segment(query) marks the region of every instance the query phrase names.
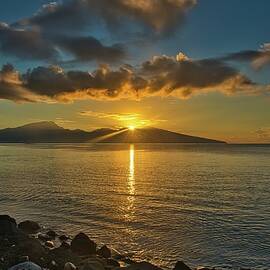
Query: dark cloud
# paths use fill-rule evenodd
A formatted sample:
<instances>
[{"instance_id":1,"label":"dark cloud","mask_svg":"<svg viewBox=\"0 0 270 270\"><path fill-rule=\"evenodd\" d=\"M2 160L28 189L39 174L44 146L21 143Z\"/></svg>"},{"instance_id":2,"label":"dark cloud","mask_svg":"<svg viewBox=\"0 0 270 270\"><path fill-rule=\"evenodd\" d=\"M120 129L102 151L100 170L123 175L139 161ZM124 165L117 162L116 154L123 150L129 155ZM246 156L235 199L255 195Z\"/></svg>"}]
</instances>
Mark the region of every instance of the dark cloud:
<instances>
[{"instance_id":1,"label":"dark cloud","mask_svg":"<svg viewBox=\"0 0 270 270\"><path fill-rule=\"evenodd\" d=\"M125 48L121 44L117 44L110 46L105 46L98 40L93 37L87 36L89 37L68 37L70 36L60 37L59 36L55 39L55 43L63 49L70 53L74 56L76 61L82 61L80 62L96 60L103 62L116 62L121 60L125 58L126 54Z\"/></svg>"},{"instance_id":2,"label":"dark cloud","mask_svg":"<svg viewBox=\"0 0 270 270\"><path fill-rule=\"evenodd\" d=\"M89 24L91 20L91 16L89 16L88 7L88 3L84 0L65 0L62 2L54 2L47 4L43 5L39 11L31 17L23 19L13 24L15 26L39 26L43 31L48 32L57 32L61 31L61 33L66 32L70 33L72 30L81 31Z\"/></svg>"},{"instance_id":3,"label":"dark cloud","mask_svg":"<svg viewBox=\"0 0 270 270\"><path fill-rule=\"evenodd\" d=\"M73 61L81 62L86 61L113 62L120 61L125 58L126 54L125 48L119 44L108 46L103 45L101 42L93 37L68 36L58 35L56 36L43 33L36 29L34 30L28 29L12 28L4 23L0 23L0 50L1 52L23 60L42 60L48 62L55 63L60 61L60 52L63 51L68 52L71 56Z\"/></svg>"},{"instance_id":4,"label":"dark cloud","mask_svg":"<svg viewBox=\"0 0 270 270\"><path fill-rule=\"evenodd\" d=\"M56 60L58 57L58 53L54 45L51 41L44 38L38 30L34 30L16 29L10 27L4 23L0 23L0 52L19 58L24 59L37 60L47 60L45 61Z\"/></svg>"},{"instance_id":5,"label":"dark cloud","mask_svg":"<svg viewBox=\"0 0 270 270\"><path fill-rule=\"evenodd\" d=\"M38 99L34 97L34 95L24 88L22 81L19 74L14 68L11 64L5 64L0 71L0 99L11 100L11 101L20 102L31 102L38 101Z\"/></svg>"},{"instance_id":6,"label":"dark cloud","mask_svg":"<svg viewBox=\"0 0 270 270\"><path fill-rule=\"evenodd\" d=\"M269 92L269 86L258 85L254 83L235 69L216 59L209 59L193 61L189 59L180 53L177 57L157 56L150 60L143 63L140 67L136 68L129 66L123 66L113 71L108 65L101 66L92 73L84 71L76 70L65 71L61 68L57 66L39 67L29 70L26 74L20 75L11 67L7 66L2 69L2 81L19 87L25 91L19 93L26 93L29 99L29 92L32 99L34 96L37 101L43 100L48 102L57 101L66 102L78 99L138 99L149 96L161 96L163 97L171 95L181 98L188 98L194 95L204 93L211 91L218 91L228 95L241 94L263 94Z\"/></svg>"},{"instance_id":7,"label":"dark cloud","mask_svg":"<svg viewBox=\"0 0 270 270\"><path fill-rule=\"evenodd\" d=\"M251 64L255 69L259 69L270 64L270 43L266 43L262 45L260 50L247 50L234 53L228 55L220 59L225 61L227 60L232 61L242 62L246 62L251 63Z\"/></svg>"},{"instance_id":8,"label":"dark cloud","mask_svg":"<svg viewBox=\"0 0 270 270\"><path fill-rule=\"evenodd\" d=\"M186 12L196 4L196 0L116 0L68 0L61 2L44 5L38 13L31 17L17 22L17 25L33 25L38 26L49 32L62 31L71 31L73 30L80 31L91 25L102 22L106 24L109 30L118 31L125 27L129 22L138 25L150 28L158 33L162 33L176 28L183 22Z\"/></svg>"}]
</instances>

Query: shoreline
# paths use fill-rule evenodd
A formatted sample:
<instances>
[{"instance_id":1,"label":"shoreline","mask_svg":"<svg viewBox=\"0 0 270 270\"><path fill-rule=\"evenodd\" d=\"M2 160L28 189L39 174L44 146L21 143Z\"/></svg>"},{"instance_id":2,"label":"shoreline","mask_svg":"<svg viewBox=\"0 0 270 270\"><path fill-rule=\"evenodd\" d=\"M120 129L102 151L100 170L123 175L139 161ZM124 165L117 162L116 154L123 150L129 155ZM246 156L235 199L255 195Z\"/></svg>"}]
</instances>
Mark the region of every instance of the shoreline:
<instances>
[{"instance_id":1,"label":"shoreline","mask_svg":"<svg viewBox=\"0 0 270 270\"><path fill-rule=\"evenodd\" d=\"M84 232L76 232L73 237L63 234L59 234L53 230L43 231L41 227L37 222L28 220L17 223L15 219L7 215L0 215L0 269L3 270L164 270L159 266L155 265L147 261L134 261L128 252L121 254L114 249L110 248L106 245L100 246L89 238ZM187 265L182 261L176 261L172 270L217 270L225 268L213 267L205 267L201 266L193 268ZM251 270L251 268L238 268L241 270Z\"/></svg>"}]
</instances>

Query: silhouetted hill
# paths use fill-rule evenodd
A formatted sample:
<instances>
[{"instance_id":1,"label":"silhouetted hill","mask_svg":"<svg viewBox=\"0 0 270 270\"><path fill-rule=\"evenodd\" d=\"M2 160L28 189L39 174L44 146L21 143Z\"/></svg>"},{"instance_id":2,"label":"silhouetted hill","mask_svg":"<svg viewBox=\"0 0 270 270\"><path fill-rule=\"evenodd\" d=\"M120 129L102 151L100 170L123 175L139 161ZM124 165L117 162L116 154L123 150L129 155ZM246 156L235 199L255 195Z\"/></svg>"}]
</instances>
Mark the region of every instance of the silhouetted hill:
<instances>
[{"instance_id":1,"label":"silhouetted hill","mask_svg":"<svg viewBox=\"0 0 270 270\"><path fill-rule=\"evenodd\" d=\"M3 143L71 143L87 142L118 143L225 143L220 141L204 138L186 135L161 129L153 128L142 128L131 130L125 128L121 129L111 129L107 128L99 129L89 132L84 131L79 129L75 130L64 129L53 122L45 122L32 123L16 128L9 128L0 130L0 142Z\"/></svg>"}]
</instances>

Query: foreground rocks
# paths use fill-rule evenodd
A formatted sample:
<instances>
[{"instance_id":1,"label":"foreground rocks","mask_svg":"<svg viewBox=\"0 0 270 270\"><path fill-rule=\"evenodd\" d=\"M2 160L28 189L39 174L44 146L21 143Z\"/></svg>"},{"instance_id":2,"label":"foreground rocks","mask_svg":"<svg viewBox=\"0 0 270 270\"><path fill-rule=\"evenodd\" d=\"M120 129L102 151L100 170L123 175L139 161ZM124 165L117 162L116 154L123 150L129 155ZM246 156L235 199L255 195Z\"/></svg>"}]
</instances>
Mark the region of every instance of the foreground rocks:
<instances>
[{"instance_id":1,"label":"foreground rocks","mask_svg":"<svg viewBox=\"0 0 270 270\"><path fill-rule=\"evenodd\" d=\"M72 239L65 235L59 235L53 231L44 232L40 233L41 228L39 224L33 221L28 220L17 224L16 220L6 215L0 215L0 270L162 270L161 268L148 262L137 262L126 256L112 252L110 248L105 245L97 249L97 244L85 234L81 232ZM178 261L173 270L192 270L183 261ZM200 268L205 270L208 268Z\"/></svg>"}]
</instances>

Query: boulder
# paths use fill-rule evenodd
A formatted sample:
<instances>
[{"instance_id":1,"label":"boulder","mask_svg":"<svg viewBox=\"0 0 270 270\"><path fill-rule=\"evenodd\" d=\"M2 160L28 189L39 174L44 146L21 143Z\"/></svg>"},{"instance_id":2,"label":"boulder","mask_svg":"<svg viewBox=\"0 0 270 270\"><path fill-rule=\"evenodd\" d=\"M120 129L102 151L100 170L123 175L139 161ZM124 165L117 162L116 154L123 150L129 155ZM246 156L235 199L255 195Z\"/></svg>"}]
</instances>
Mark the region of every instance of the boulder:
<instances>
[{"instance_id":1,"label":"boulder","mask_svg":"<svg viewBox=\"0 0 270 270\"><path fill-rule=\"evenodd\" d=\"M96 248L97 246L95 242L91 240L90 239L87 235L83 233L79 233L79 234L75 236L71 243L71 250L75 253L81 256L88 255L96 253Z\"/></svg>"},{"instance_id":2,"label":"boulder","mask_svg":"<svg viewBox=\"0 0 270 270\"><path fill-rule=\"evenodd\" d=\"M24 221L18 224L18 228L22 231L28 234L35 234L40 231L41 228L38 223L33 221L27 220L25 221Z\"/></svg>"},{"instance_id":3,"label":"boulder","mask_svg":"<svg viewBox=\"0 0 270 270\"><path fill-rule=\"evenodd\" d=\"M37 239L33 238L29 238L22 241L20 241L18 245L14 247L15 254L22 256L28 256L30 260L36 263L39 263L41 258L45 256L46 254L44 247L41 244Z\"/></svg>"},{"instance_id":4,"label":"boulder","mask_svg":"<svg viewBox=\"0 0 270 270\"><path fill-rule=\"evenodd\" d=\"M87 260L83 263L83 265L78 269L81 270L105 270L105 266L104 262L100 259L96 258L91 258Z\"/></svg>"},{"instance_id":5,"label":"boulder","mask_svg":"<svg viewBox=\"0 0 270 270\"><path fill-rule=\"evenodd\" d=\"M7 215L0 215L0 236L14 235L18 233L18 230L16 220Z\"/></svg>"},{"instance_id":6,"label":"boulder","mask_svg":"<svg viewBox=\"0 0 270 270\"><path fill-rule=\"evenodd\" d=\"M136 262L127 267L128 270L162 270L161 268L150 263L145 261L141 262Z\"/></svg>"},{"instance_id":7,"label":"boulder","mask_svg":"<svg viewBox=\"0 0 270 270\"><path fill-rule=\"evenodd\" d=\"M42 268L38 265L32 262L26 262L22 263L15 265L8 269L11 270L42 270Z\"/></svg>"},{"instance_id":8,"label":"boulder","mask_svg":"<svg viewBox=\"0 0 270 270\"><path fill-rule=\"evenodd\" d=\"M186 265L183 261L179 261L174 265L176 266L172 269L175 270L191 270L191 268Z\"/></svg>"},{"instance_id":9,"label":"boulder","mask_svg":"<svg viewBox=\"0 0 270 270\"><path fill-rule=\"evenodd\" d=\"M111 250L105 245L103 246L99 249L97 250L97 254L102 257L105 258L110 258L111 256Z\"/></svg>"}]
</instances>

